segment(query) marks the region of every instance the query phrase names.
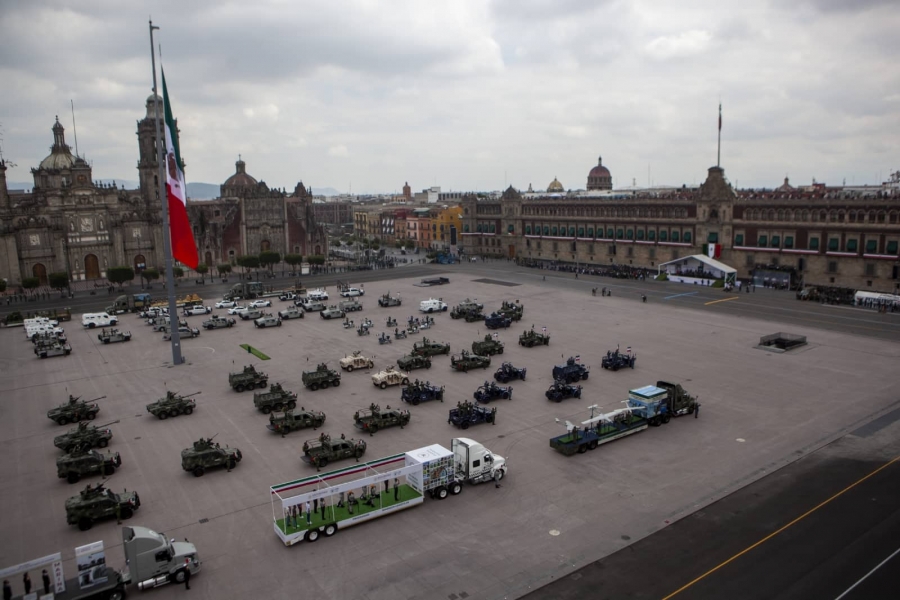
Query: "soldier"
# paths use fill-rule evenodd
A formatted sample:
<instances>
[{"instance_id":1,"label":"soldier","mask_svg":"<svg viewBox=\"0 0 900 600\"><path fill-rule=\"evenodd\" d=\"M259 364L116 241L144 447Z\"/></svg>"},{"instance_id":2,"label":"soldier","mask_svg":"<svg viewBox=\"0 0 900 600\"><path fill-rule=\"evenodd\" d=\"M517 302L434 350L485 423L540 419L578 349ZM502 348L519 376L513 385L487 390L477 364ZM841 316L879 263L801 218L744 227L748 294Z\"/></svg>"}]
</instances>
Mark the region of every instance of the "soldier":
<instances>
[{"instance_id":1,"label":"soldier","mask_svg":"<svg viewBox=\"0 0 900 600\"><path fill-rule=\"evenodd\" d=\"M344 506L345 493L343 491L339 493L339 497L337 505L338 508L343 508Z\"/></svg>"},{"instance_id":2,"label":"soldier","mask_svg":"<svg viewBox=\"0 0 900 600\"><path fill-rule=\"evenodd\" d=\"M311 504L308 499L306 502L306 511L307 525L311 526L312 522L312 517Z\"/></svg>"},{"instance_id":3,"label":"soldier","mask_svg":"<svg viewBox=\"0 0 900 600\"><path fill-rule=\"evenodd\" d=\"M46 568L42 572L42 581L44 588L44 594L46 595L50 593L50 584L51 582L48 574Z\"/></svg>"},{"instance_id":4,"label":"soldier","mask_svg":"<svg viewBox=\"0 0 900 600\"><path fill-rule=\"evenodd\" d=\"M77 399L72 395L70 393L69 398L69 403L70 405L74 405L77 403Z\"/></svg>"},{"instance_id":5,"label":"soldier","mask_svg":"<svg viewBox=\"0 0 900 600\"><path fill-rule=\"evenodd\" d=\"M3 584L3 600L12 600L12 591L11 586L8 580L4 579Z\"/></svg>"},{"instance_id":6,"label":"soldier","mask_svg":"<svg viewBox=\"0 0 900 600\"><path fill-rule=\"evenodd\" d=\"M118 502L116 502L116 506L115 513L116 511L117 524L121 525L121 504Z\"/></svg>"},{"instance_id":7,"label":"soldier","mask_svg":"<svg viewBox=\"0 0 900 600\"><path fill-rule=\"evenodd\" d=\"M348 512L351 516L353 513L353 507L356 502L356 500L352 490L347 493L347 506Z\"/></svg>"},{"instance_id":8,"label":"soldier","mask_svg":"<svg viewBox=\"0 0 900 600\"><path fill-rule=\"evenodd\" d=\"M395 477L394 480L393 486L394 492L394 498L395 502L399 501L399 479Z\"/></svg>"},{"instance_id":9,"label":"soldier","mask_svg":"<svg viewBox=\"0 0 900 600\"><path fill-rule=\"evenodd\" d=\"M320 503L321 511L321 518L324 522L325 519L326 513L326 504L327 500L326 498L322 498Z\"/></svg>"}]
</instances>

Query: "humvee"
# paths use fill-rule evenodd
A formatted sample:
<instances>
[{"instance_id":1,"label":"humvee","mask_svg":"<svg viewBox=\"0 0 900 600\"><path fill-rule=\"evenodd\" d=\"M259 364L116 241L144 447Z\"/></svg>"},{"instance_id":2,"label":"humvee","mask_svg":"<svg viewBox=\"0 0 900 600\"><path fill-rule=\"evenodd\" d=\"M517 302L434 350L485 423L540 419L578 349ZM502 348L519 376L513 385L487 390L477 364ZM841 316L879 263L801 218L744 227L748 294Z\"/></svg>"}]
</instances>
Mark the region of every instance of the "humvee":
<instances>
[{"instance_id":1,"label":"humvee","mask_svg":"<svg viewBox=\"0 0 900 600\"><path fill-rule=\"evenodd\" d=\"M105 344L130 341L132 337L131 332L122 332L115 328L107 329L103 328L97 336L100 341Z\"/></svg>"},{"instance_id":2,"label":"humvee","mask_svg":"<svg viewBox=\"0 0 900 600\"><path fill-rule=\"evenodd\" d=\"M285 309L278 311L278 316L283 320L298 318L304 318L304 311L296 306L290 306Z\"/></svg>"},{"instance_id":3,"label":"humvee","mask_svg":"<svg viewBox=\"0 0 900 600\"><path fill-rule=\"evenodd\" d=\"M490 366L491 360L490 356L482 356L471 354L464 350L459 356L455 355L451 356L451 368L454 370L466 372L471 369L476 368L486 368Z\"/></svg>"},{"instance_id":4,"label":"humvee","mask_svg":"<svg viewBox=\"0 0 900 600\"><path fill-rule=\"evenodd\" d=\"M372 375L372 381L375 386L385 390L387 386L399 385L407 385L409 380L405 374L399 371L393 366L393 365L389 365L385 370Z\"/></svg>"},{"instance_id":5,"label":"humvee","mask_svg":"<svg viewBox=\"0 0 900 600\"><path fill-rule=\"evenodd\" d=\"M422 356L428 357L440 354L450 354L450 345L437 342L426 337L425 337L420 341L414 343L413 347L412 354Z\"/></svg>"},{"instance_id":6,"label":"humvee","mask_svg":"<svg viewBox=\"0 0 900 600\"><path fill-rule=\"evenodd\" d=\"M340 361L341 368L349 372L351 372L356 369L370 369L374 367L374 361L370 358L361 355L361 351L357 350L351 356L342 358Z\"/></svg>"},{"instance_id":7,"label":"humvee","mask_svg":"<svg viewBox=\"0 0 900 600\"><path fill-rule=\"evenodd\" d=\"M411 416L409 410L397 409L393 409L389 406L382 410L379 405L373 403L366 409L358 410L354 415L355 426L360 429L372 435L380 429L395 426L399 426L401 429L410 422Z\"/></svg>"},{"instance_id":8,"label":"humvee","mask_svg":"<svg viewBox=\"0 0 900 600\"><path fill-rule=\"evenodd\" d=\"M429 357L412 354L401 357L397 361L398 367L404 371L409 371L421 368L429 369L431 366L431 360Z\"/></svg>"},{"instance_id":9,"label":"humvee","mask_svg":"<svg viewBox=\"0 0 900 600\"><path fill-rule=\"evenodd\" d=\"M493 339L490 334L486 334L483 340L476 341L472 343L472 352L477 355L484 356L490 356L496 354L503 354L504 350L504 344L498 340Z\"/></svg>"},{"instance_id":10,"label":"humvee","mask_svg":"<svg viewBox=\"0 0 900 600\"><path fill-rule=\"evenodd\" d=\"M274 413L270 415L270 422L267 429L276 433L280 433L283 438L287 432L288 434L292 431L310 427L314 429L322 426L326 419L325 413L320 411L307 410L302 407L299 411L288 409L281 413Z\"/></svg>"},{"instance_id":11,"label":"humvee","mask_svg":"<svg viewBox=\"0 0 900 600\"><path fill-rule=\"evenodd\" d=\"M203 327L209 330L220 328L231 328L236 324L236 320L233 318L224 318L218 315L214 315L210 318L202 322L202 327Z\"/></svg>"},{"instance_id":12,"label":"humvee","mask_svg":"<svg viewBox=\"0 0 900 600\"><path fill-rule=\"evenodd\" d=\"M330 435L323 433L318 437L304 442L302 449L304 453L303 461L314 466L319 470L330 462L353 457L357 462L366 450L366 444L364 440L346 439L343 434L338 439L332 439Z\"/></svg>"}]
</instances>

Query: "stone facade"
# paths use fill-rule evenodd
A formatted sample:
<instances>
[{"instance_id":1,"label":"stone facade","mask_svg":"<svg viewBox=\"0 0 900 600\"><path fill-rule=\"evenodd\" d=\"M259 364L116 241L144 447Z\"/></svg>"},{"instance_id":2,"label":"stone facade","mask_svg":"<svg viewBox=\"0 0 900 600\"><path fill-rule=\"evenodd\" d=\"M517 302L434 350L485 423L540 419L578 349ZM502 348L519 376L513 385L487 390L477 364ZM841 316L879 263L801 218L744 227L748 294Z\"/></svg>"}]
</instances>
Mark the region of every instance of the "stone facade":
<instances>
[{"instance_id":1,"label":"stone facade","mask_svg":"<svg viewBox=\"0 0 900 600\"><path fill-rule=\"evenodd\" d=\"M725 178L723 168L711 167L705 182L698 188L686 188L643 194L636 192L591 195L569 194L563 197L525 198L510 186L498 200L469 196L463 200L462 239L466 252L531 260L600 265L613 263L652 268L663 262L693 254L706 253L710 242L721 246L719 260L737 269L739 277L746 278L759 264L794 268L806 283L886 291L897 290L900 261L900 195L896 189L876 188L866 190L818 187L809 190L735 191Z\"/></svg>"}]
</instances>

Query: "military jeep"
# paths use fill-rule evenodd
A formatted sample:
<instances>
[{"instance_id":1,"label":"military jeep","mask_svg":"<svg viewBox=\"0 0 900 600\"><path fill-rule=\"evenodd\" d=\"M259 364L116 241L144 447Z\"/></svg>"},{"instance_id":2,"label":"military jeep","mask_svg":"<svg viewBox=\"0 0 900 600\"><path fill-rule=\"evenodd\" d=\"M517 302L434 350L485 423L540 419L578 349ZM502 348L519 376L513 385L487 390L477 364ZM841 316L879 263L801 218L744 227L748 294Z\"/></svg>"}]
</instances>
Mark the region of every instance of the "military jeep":
<instances>
[{"instance_id":1,"label":"military jeep","mask_svg":"<svg viewBox=\"0 0 900 600\"><path fill-rule=\"evenodd\" d=\"M417 405L421 402L425 401L436 400L443 401L445 386L439 386L433 385L428 381L421 382L417 379L402 390L401 396L401 400L409 403L413 405Z\"/></svg>"},{"instance_id":2,"label":"military jeep","mask_svg":"<svg viewBox=\"0 0 900 600\"><path fill-rule=\"evenodd\" d=\"M407 376L403 373L399 371L393 365L389 365L385 370L372 375L372 384L385 390L388 386L401 385L407 385L409 381Z\"/></svg>"},{"instance_id":3,"label":"military jeep","mask_svg":"<svg viewBox=\"0 0 900 600\"><path fill-rule=\"evenodd\" d=\"M509 318L514 321L520 321L524 312L524 306L517 300L514 302L503 301L501 307L497 312L502 315Z\"/></svg>"},{"instance_id":4,"label":"military jeep","mask_svg":"<svg viewBox=\"0 0 900 600\"><path fill-rule=\"evenodd\" d=\"M103 328L97 336L99 341L106 344L131 341L132 336L131 332L123 332L115 328L107 329Z\"/></svg>"},{"instance_id":5,"label":"military jeep","mask_svg":"<svg viewBox=\"0 0 900 600\"><path fill-rule=\"evenodd\" d=\"M42 359L55 356L67 356L72 352L72 348L68 343L56 342L49 345L43 345L35 348L35 354Z\"/></svg>"},{"instance_id":6,"label":"military jeep","mask_svg":"<svg viewBox=\"0 0 900 600\"><path fill-rule=\"evenodd\" d=\"M478 368L486 368L490 366L491 360L490 356L482 356L471 354L464 350L459 356L455 355L451 356L451 368L454 370L466 372L471 369Z\"/></svg>"},{"instance_id":7,"label":"military jeep","mask_svg":"<svg viewBox=\"0 0 900 600\"><path fill-rule=\"evenodd\" d=\"M320 363L314 371L304 371L302 374L302 383L311 390L315 391L321 388L326 389L330 386L339 387L341 380L341 374L334 370L329 369L325 363Z\"/></svg>"},{"instance_id":8,"label":"military jeep","mask_svg":"<svg viewBox=\"0 0 900 600\"><path fill-rule=\"evenodd\" d=\"M325 413L320 411L307 410L301 406L299 411L288 409L281 413L272 413L270 416L270 421L266 428L276 433L280 433L282 437L295 430L312 427L314 430L323 425L326 419Z\"/></svg>"},{"instance_id":9,"label":"military jeep","mask_svg":"<svg viewBox=\"0 0 900 600\"><path fill-rule=\"evenodd\" d=\"M298 318L304 318L304 311L296 306L290 306L285 309L278 311L278 316L283 320Z\"/></svg>"},{"instance_id":10,"label":"military jeep","mask_svg":"<svg viewBox=\"0 0 900 600\"><path fill-rule=\"evenodd\" d=\"M229 384L236 392L242 392L245 390L252 390L257 387L264 388L268 385L268 375L261 371L257 371L254 365L246 365L241 372L234 372L229 374Z\"/></svg>"},{"instance_id":11,"label":"military jeep","mask_svg":"<svg viewBox=\"0 0 900 600\"><path fill-rule=\"evenodd\" d=\"M582 379L588 380L589 375L589 368L581 364L577 358L573 357L569 357L564 365L557 365L553 367L552 376L555 380L562 380L568 383L576 382Z\"/></svg>"},{"instance_id":12,"label":"military jeep","mask_svg":"<svg viewBox=\"0 0 900 600\"><path fill-rule=\"evenodd\" d=\"M531 330L527 330L519 336L519 345L530 348L531 347L542 345L549 345L549 341L550 337L549 334L536 332L533 328Z\"/></svg>"},{"instance_id":13,"label":"military jeep","mask_svg":"<svg viewBox=\"0 0 900 600\"><path fill-rule=\"evenodd\" d=\"M205 474L206 469L225 466L229 472L242 460L242 453L238 448L220 447L218 443L213 444L213 438L203 438L194 442L191 448L184 449L181 453L183 470L192 472L196 478Z\"/></svg>"},{"instance_id":14,"label":"military jeep","mask_svg":"<svg viewBox=\"0 0 900 600\"><path fill-rule=\"evenodd\" d=\"M562 379L557 379L554 382L545 393L548 400L559 402L567 398L581 398L582 390L582 386L568 383Z\"/></svg>"},{"instance_id":15,"label":"military jeep","mask_svg":"<svg viewBox=\"0 0 900 600\"><path fill-rule=\"evenodd\" d=\"M379 405L373 403L366 409L358 410L354 415L355 426L373 436L380 429L395 426L399 426L401 429L410 422L411 415L408 410L398 409L393 409L389 406L382 410Z\"/></svg>"},{"instance_id":16,"label":"military jeep","mask_svg":"<svg viewBox=\"0 0 900 600\"><path fill-rule=\"evenodd\" d=\"M608 351L601 361L601 367L608 370L617 371L621 368L629 368L634 369L636 361L636 355L629 352L621 353L618 348L614 351Z\"/></svg>"},{"instance_id":17,"label":"military jeep","mask_svg":"<svg viewBox=\"0 0 900 600\"><path fill-rule=\"evenodd\" d=\"M431 360L429 357L412 354L410 355L405 355L397 360L397 364L400 369L407 372L413 370L421 368L429 369L431 366Z\"/></svg>"},{"instance_id":18,"label":"military jeep","mask_svg":"<svg viewBox=\"0 0 900 600\"><path fill-rule=\"evenodd\" d=\"M349 372L351 372L356 369L370 369L374 367L374 361L370 358L361 355L361 351L357 350L351 356L342 358L340 361L341 368Z\"/></svg>"},{"instance_id":19,"label":"military jeep","mask_svg":"<svg viewBox=\"0 0 900 600\"><path fill-rule=\"evenodd\" d=\"M474 392L473 396L476 401L482 403L488 403L496 399L511 399L513 390L512 386L500 386L496 383L492 381L487 381Z\"/></svg>"},{"instance_id":20,"label":"military jeep","mask_svg":"<svg viewBox=\"0 0 900 600\"><path fill-rule=\"evenodd\" d=\"M264 414L268 414L273 411L280 411L285 408L292 409L296 407L297 403L297 394L284 389L280 383L276 383L271 385L267 391L254 392L254 406Z\"/></svg>"},{"instance_id":21,"label":"military jeep","mask_svg":"<svg viewBox=\"0 0 900 600\"><path fill-rule=\"evenodd\" d=\"M89 530L95 521L107 518L130 519L142 503L136 491L129 492L126 490L122 493L117 494L108 489L103 484L89 485L77 495L68 498L65 503L67 524L77 525L81 531Z\"/></svg>"},{"instance_id":22,"label":"military jeep","mask_svg":"<svg viewBox=\"0 0 900 600\"><path fill-rule=\"evenodd\" d=\"M497 370L494 374L494 379L502 383L506 383L511 380L520 379L524 381L526 377L527 370L525 367L521 368L517 368L508 362L504 362Z\"/></svg>"},{"instance_id":23,"label":"military jeep","mask_svg":"<svg viewBox=\"0 0 900 600\"><path fill-rule=\"evenodd\" d=\"M402 303L401 299L399 295L395 296L391 296L390 294L385 294L378 299L378 303L380 307L387 307L400 306Z\"/></svg>"},{"instance_id":24,"label":"military jeep","mask_svg":"<svg viewBox=\"0 0 900 600\"><path fill-rule=\"evenodd\" d=\"M209 330L221 328L231 328L236 324L236 320L233 318L224 318L218 315L213 315L212 317L202 322L202 327Z\"/></svg>"},{"instance_id":25,"label":"military jeep","mask_svg":"<svg viewBox=\"0 0 900 600\"><path fill-rule=\"evenodd\" d=\"M483 340L476 341L472 343L472 350L473 354L484 356L490 356L496 354L502 354L504 351L504 344L498 340L493 339L490 334L486 334Z\"/></svg>"},{"instance_id":26,"label":"military jeep","mask_svg":"<svg viewBox=\"0 0 900 600\"><path fill-rule=\"evenodd\" d=\"M450 345L437 342L426 337L425 337L420 341L414 343L413 347L412 354L422 356L428 357L440 354L450 354Z\"/></svg>"},{"instance_id":27,"label":"military jeep","mask_svg":"<svg viewBox=\"0 0 900 600\"><path fill-rule=\"evenodd\" d=\"M362 457L366 450L366 444L365 440L346 439L342 433L340 438L332 439L330 435L323 433L319 437L304 442L302 449L304 453L302 460L306 463L314 466L319 470L331 462L347 458L355 458L357 462Z\"/></svg>"},{"instance_id":28,"label":"military jeep","mask_svg":"<svg viewBox=\"0 0 900 600\"><path fill-rule=\"evenodd\" d=\"M82 476L95 475L111 476L121 464L121 458L118 452L103 454L95 450L80 448L57 459L56 464L59 479L65 478L71 484L77 483Z\"/></svg>"}]
</instances>

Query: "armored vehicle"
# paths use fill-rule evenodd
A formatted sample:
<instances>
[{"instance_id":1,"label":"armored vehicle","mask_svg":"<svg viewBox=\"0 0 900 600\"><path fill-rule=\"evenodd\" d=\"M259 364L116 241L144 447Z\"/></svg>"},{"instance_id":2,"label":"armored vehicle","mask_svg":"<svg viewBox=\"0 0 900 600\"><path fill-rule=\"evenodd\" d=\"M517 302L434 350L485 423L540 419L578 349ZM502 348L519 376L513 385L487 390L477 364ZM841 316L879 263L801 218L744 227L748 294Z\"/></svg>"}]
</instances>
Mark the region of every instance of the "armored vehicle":
<instances>
[{"instance_id":1,"label":"armored vehicle","mask_svg":"<svg viewBox=\"0 0 900 600\"><path fill-rule=\"evenodd\" d=\"M100 341L105 344L130 341L132 337L131 332L124 332L115 328L107 329L103 328L97 336Z\"/></svg>"},{"instance_id":2,"label":"armored vehicle","mask_svg":"<svg viewBox=\"0 0 900 600\"><path fill-rule=\"evenodd\" d=\"M473 322L483 320L484 316L481 309L475 306L469 305L461 309L461 305L457 305L450 313L451 318L456 319L464 318L468 322Z\"/></svg>"},{"instance_id":3,"label":"armored vehicle","mask_svg":"<svg viewBox=\"0 0 900 600\"><path fill-rule=\"evenodd\" d=\"M342 433L340 438L332 439L330 435L323 433L318 437L304 442L302 449L304 453L303 461L314 466L319 470L330 462L352 457L358 460L366 452L366 444L364 440L346 439Z\"/></svg>"},{"instance_id":4,"label":"armored vehicle","mask_svg":"<svg viewBox=\"0 0 900 600\"><path fill-rule=\"evenodd\" d=\"M421 301L419 310L426 313L441 312L447 311L448 307L446 303L439 299L429 298L429 299Z\"/></svg>"},{"instance_id":5,"label":"armored vehicle","mask_svg":"<svg viewBox=\"0 0 900 600\"><path fill-rule=\"evenodd\" d=\"M345 317L345 313L335 305L331 305L326 309L320 312L320 317L324 319L343 318Z\"/></svg>"},{"instance_id":6,"label":"armored vehicle","mask_svg":"<svg viewBox=\"0 0 900 600\"><path fill-rule=\"evenodd\" d=\"M519 336L519 345L530 348L531 347L542 345L549 345L549 341L550 337L549 334L536 332L533 328L531 330L527 330Z\"/></svg>"},{"instance_id":7,"label":"armored vehicle","mask_svg":"<svg viewBox=\"0 0 900 600\"><path fill-rule=\"evenodd\" d=\"M280 383L274 383L268 390L254 393L254 406L266 415L273 411L280 411L286 408L292 409L296 407L297 401L297 394L284 389Z\"/></svg>"},{"instance_id":8,"label":"armored vehicle","mask_svg":"<svg viewBox=\"0 0 900 600\"><path fill-rule=\"evenodd\" d=\"M283 412L278 414L274 413L270 415L270 422L267 428L271 431L278 433L283 437L292 431L311 427L315 429L322 426L326 419L325 413L320 411L305 410L302 406L299 411L288 409Z\"/></svg>"},{"instance_id":9,"label":"armored vehicle","mask_svg":"<svg viewBox=\"0 0 900 600\"><path fill-rule=\"evenodd\" d=\"M110 477L121 464L119 452L102 454L95 450L81 448L56 459L58 478L65 478L71 484L77 483L81 477L98 474Z\"/></svg>"},{"instance_id":10,"label":"armored vehicle","mask_svg":"<svg viewBox=\"0 0 900 600\"><path fill-rule=\"evenodd\" d=\"M559 402L567 398L581 398L582 386L569 384L564 379L557 379L554 382L545 393L548 400Z\"/></svg>"},{"instance_id":11,"label":"armored vehicle","mask_svg":"<svg viewBox=\"0 0 900 600\"><path fill-rule=\"evenodd\" d=\"M251 307L246 310L238 314L242 320L255 320L260 318L264 316L264 314L260 308L255 307Z\"/></svg>"},{"instance_id":12,"label":"armored vehicle","mask_svg":"<svg viewBox=\"0 0 900 600\"><path fill-rule=\"evenodd\" d=\"M263 316L254 320L254 325L258 328L279 327L283 324L281 318L270 314L267 314Z\"/></svg>"},{"instance_id":13,"label":"armored vehicle","mask_svg":"<svg viewBox=\"0 0 900 600\"><path fill-rule=\"evenodd\" d=\"M390 294L385 294L378 299L378 303L380 307L387 307L400 306L402 303L401 299L399 295L395 296L391 296Z\"/></svg>"},{"instance_id":14,"label":"armored vehicle","mask_svg":"<svg viewBox=\"0 0 900 600\"><path fill-rule=\"evenodd\" d=\"M321 301L308 298L304 301L300 305L305 312L313 312L322 311L326 309L326 305Z\"/></svg>"},{"instance_id":15,"label":"armored vehicle","mask_svg":"<svg viewBox=\"0 0 900 600\"><path fill-rule=\"evenodd\" d=\"M471 299L467 297L462 301L457 304L456 308L462 310L476 309L480 311L484 309L484 304Z\"/></svg>"},{"instance_id":16,"label":"armored vehicle","mask_svg":"<svg viewBox=\"0 0 900 600\"><path fill-rule=\"evenodd\" d=\"M152 330L155 332L169 333L170 329L170 322L168 316L163 316L151 319L147 322L152 325ZM178 322L179 327L188 327L188 322L184 319L179 319Z\"/></svg>"},{"instance_id":17,"label":"armored vehicle","mask_svg":"<svg viewBox=\"0 0 900 600\"><path fill-rule=\"evenodd\" d=\"M450 354L450 345L437 342L426 337L425 337L420 341L414 343L413 347L412 354L422 356L428 357L440 354Z\"/></svg>"},{"instance_id":18,"label":"armored vehicle","mask_svg":"<svg viewBox=\"0 0 900 600\"><path fill-rule=\"evenodd\" d=\"M386 389L386 387L396 385L407 385L409 382L408 377L403 373L399 371L392 365L390 365L384 370L372 375L372 379L373 385L382 389Z\"/></svg>"},{"instance_id":19,"label":"armored vehicle","mask_svg":"<svg viewBox=\"0 0 900 600\"><path fill-rule=\"evenodd\" d=\"M490 356L496 354L502 354L504 351L504 344L498 340L494 340L490 334L486 334L483 340L476 341L472 343L472 350L473 354L484 356Z\"/></svg>"},{"instance_id":20,"label":"armored vehicle","mask_svg":"<svg viewBox=\"0 0 900 600\"><path fill-rule=\"evenodd\" d=\"M486 368L490 366L491 359L490 356L482 356L471 354L464 350L459 356L455 355L451 356L451 368L454 370L466 372L471 369L478 368Z\"/></svg>"},{"instance_id":21,"label":"armored vehicle","mask_svg":"<svg viewBox=\"0 0 900 600\"><path fill-rule=\"evenodd\" d=\"M340 310L347 312L353 312L358 311L363 309L363 305L359 301L355 299L350 299L339 302L339 306Z\"/></svg>"},{"instance_id":22,"label":"armored vehicle","mask_svg":"<svg viewBox=\"0 0 900 600\"><path fill-rule=\"evenodd\" d=\"M51 345L54 343L59 342L63 343L67 342L67 338L64 332L62 333L48 331L50 332L33 333L31 340L35 346L46 345Z\"/></svg>"},{"instance_id":23,"label":"armored vehicle","mask_svg":"<svg viewBox=\"0 0 900 600\"><path fill-rule=\"evenodd\" d=\"M196 406L196 401L191 397L202 393L198 392L183 396L177 393L171 391L167 391L166 396L146 406L149 413L157 417L161 420L165 420L169 417L175 417L181 414L191 415Z\"/></svg>"},{"instance_id":24,"label":"armored vehicle","mask_svg":"<svg viewBox=\"0 0 900 600\"><path fill-rule=\"evenodd\" d=\"M80 397L75 397L70 394L68 402L48 411L47 416L59 425L64 425L77 422L84 420L93 420L97 415L100 409L96 401L101 400L106 398L106 396L100 397L90 401L80 401Z\"/></svg>"},{"instance_id":25,"label":"armored vehicle","mask_svg":"<svg viewBox=\"0 0 900 600\"><path fill-rule=\"evenodd\" d=\"M360 429L372 435L381 429L398 425L401 429L410 422L411 416L409 410L397 409L393 409L388 405L385 409L381 409L379 405L373 403L366 409L358 410L354 415L355 426Z\"/></svg>"},{"instance_id":26,"label":"armored vehicle","mask_svg":"<svg viewBox=\"0 0 900 600\"><path fill-rule=\"evenodd\" d=\"M509 328L512 322L510 318L495 312L485 318L485 326L489 329Z\"/></svg>"},{"instance_id":27,"label":"armored vehicle","mask_svg":"<svg viewBox=\"0 0 900 600\"><path fill-rule=\"evenodd\" d=\"M203 438L194 442L191 448L184 449L181 453L183 470L192 472L196 478L202 476L207 469L224 466L229 471L234 468L242 459L242 453L238 448L222 447L217 443L213 444L213 438Z\"/></svg>"},{"instance_id":28,"label":"armored vehicle","mask_svg":"<svg viewBox=\"0 0 900 600\"><path fill-rule=\"evenodd\" d=\"M513 390L512 386L500 386L491 381L485 381L483 385L476 390L473 395L476 401L482 403L488 403L496 399L511 399Z\"/></svg>"},{"instance_id":29,"label":"armored vehicle","mask_svg":"<svg viewBox=\"0 0 900 600\"><path fill-rule=\"evenodd\" d=\"M404 388L401 394L401 400L409 403L413 405L417 405L421 402L435 400L443 401L445 386L436 386L431 384L430 381L421 382L418 380Z\"/></svg>"},{"instance_id":30,"label":"armored vehicle","mask_svg":"<svg viewBox=\"0 0 900 600\"><path fill-rule=\"evenodd\" d=\"M633 370L636 360L636 354L631 354L630 351L622 353L617 349L614 351L608 351L602 359L601 364L602 368L615 371L619 370L621 368L632 368Z\"/></svg>"},{"instance_id":31,"label":"armored vehicle","mask_svg":"<svg viewBox=\"0 0 900 600\"><path fill-rule=\"evenodd\" d=\"M136 492L128 492L126 489L123 493L117 494L106 488L101 482L94 486L88 485L79 495L68 498L65 503L67 524L77 525L81 531L89 530L95 521L108 518L130 519L141 504L140 498Z\"/></svg>"},{"instance_id":32,"label":"armored vehicle","mask_svg":"<svg viewBox=\"0 0 900 600\"><path fill-rule=\"evenodd\" d=\"M214 315L210 318L202 322L202 327L203 327L209 330L220 328L231 328L236 324L236 320L233 318L224 318L218 315Z\"/></svg>"},{"instance_id":33,"label":"armored vehicle","mask_svg":"<svg viewBox=\"0 0 900 600\"><path fill-rule=\"evenodd\" d=\"M234 372L229 374L229 384L236 392L242 392L245 390L252 390L257 387L264 388L268 385L268 375L261 371L257 371L254 365L246 365L241 372Z\"/></svg>"},{"instance_id":34,"label":"armored vehicle","mask_svg":"<svg viewBox=\"0 0 900 600\"><path fill-rule=\"evenodd\" d=\"M325 363L320 363L314 371L304 371L302 374L302 383L314 392L320 388L325 389L332 385L336 387L340 385L341 378L341 374L334 370L329 369Z\"/></svg>"},{"instance_id":35,"label":"armored vehicle","mask_svg":"<svg viewBox=\"0 0 900 600\"><path fill-rule=\"evenodd\" d=\"M502 383L506 383L511 380L520 379L524 381L526 377L527 368L517 368L508 362L504 362L497 370L494 374L494 379Z\"/></svg>"},{"instance_id":36,"label":"armored vehicle","mask_svg":"<svg viewBox=\"0 0 900 600\"><path fill-rule=\"evenodd\" d=\"M462 429L467 429L472 425L487 422L495 425L497 408L490 409L467 401L457 404L457 407L449 411L448 422Z\"/></svg>"},{"instance_id":37,"label":"armored vehicle","mask_svg":"<svg viewBox=\"0 0 900 600\"><path fill-rule=\"evenodd\" d=\"M357 350L351 356L342 358L340 361L341 368L349 372L351 372L356 369L370 369L374 367L374 361L370 358L361 355L361 351Z\"/></svg>"},{"instance_id":38,"label":"armored vehicle","mask_svg":"<svg viewBox=\"0 0 900 600\"><path fill-rule=\"evenodd\" d=\"M278 311L278 316L283 320L293 319L298 318L304 318L304 311L296 306L290 306L285 309Z\"/></svg>"},{"instance_id":39,"label":"armored vehicle","mask_svg":"<svg viewBox=\"0 0 900 600\"><path fill-rule=\"evenodd\" d=\"M92 426L84 421L80 422L78 426L69 430L68 432L54 438L54 446L68 453L80 447L92 448L95 447L105 448L108 444L113 435L110 429L106 428L109 425L120 422L118 420L98 426Z\"/></svg>"},{"instance_id":40,"label":"armored vehicle","mask_svg":"<svg viewBox=\"0 0 900 600\"><path fill-rule=\"evenodd\" d=\"M576 382L582 379L588 380L589 374L589 368L579 363L580 357L569 357L565 364L553 366L552 374L553 380L558 380L562 379L565 383L569 383Z\"/></svg>"},{"instance_id":41,"label":"armored vehicle","mask_svg":"<svg viewBox=\"0 0 900 600\"><path fill-rule=\"evenodd\" d=\"M397 361L398 367L404 371L409 371L421 368L429 369L431 366L431 360L429 357L412 354L401 357Z\"/></svg>"},{"instance_id":42,"label":"armored vehicle","mask_svg":"<svg viewBox=\"0 0 900 600\"><path fill-rule=\"evenodd\" d=\"M72 347L67 343L62 343L57 341L49 345L44 345L35 348L35 352L42 360L49 357L60 356L64 355L67 356L72 352Z\"/></svg>"},{"instance_id":43,"label":"armored vehicle","mask_svg":"<svg viewBox=\"0 0 900 600\"><path fill-rule=\"evenodd\" d=\"M503 301L501 307L497 312L502 315L509 318L514 321L520 321L524 312L524 306L517 300L514 302Z\"/></svg>"}]
</instances>

